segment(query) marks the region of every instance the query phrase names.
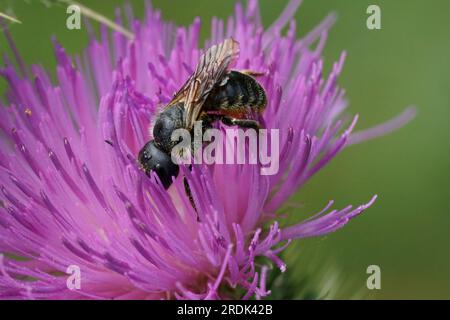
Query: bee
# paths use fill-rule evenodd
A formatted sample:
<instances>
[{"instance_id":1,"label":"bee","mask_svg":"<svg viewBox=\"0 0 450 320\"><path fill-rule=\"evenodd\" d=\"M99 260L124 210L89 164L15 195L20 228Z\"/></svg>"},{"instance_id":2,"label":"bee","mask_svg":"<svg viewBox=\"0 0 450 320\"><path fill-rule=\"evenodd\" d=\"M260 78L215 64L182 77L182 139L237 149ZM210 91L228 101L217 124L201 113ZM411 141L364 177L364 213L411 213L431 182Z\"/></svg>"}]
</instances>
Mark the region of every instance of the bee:
<instances>
[{"instance_id":1,"label":"bee","mask_svg":"<svg viewBox=\"0 0 450 320\"><path fill-rule=\"evenodd\" d=\"M268 101L263 87L254 79L262 73L245 70L238 71L229 69L237 59L239 52L239 43L232 39L226 39L222 43L212 46L201 56L194 72L169 103L157 115L152 131L153 140L149 141L139 152L138 160L143 170L148 174L153 171L157 174L161 182L166 189L170 187L173 177L178 177L179 167L171 161L171 150L178 142L171 139L172 132L177 129L186 129L192 133L195 121L202 121L203 128L211 127L215 121L220 121L226 125L257 129L261 126L258 121L248 117L252 114L260 114L265 108Z\"/></svg>"}]
</instances>

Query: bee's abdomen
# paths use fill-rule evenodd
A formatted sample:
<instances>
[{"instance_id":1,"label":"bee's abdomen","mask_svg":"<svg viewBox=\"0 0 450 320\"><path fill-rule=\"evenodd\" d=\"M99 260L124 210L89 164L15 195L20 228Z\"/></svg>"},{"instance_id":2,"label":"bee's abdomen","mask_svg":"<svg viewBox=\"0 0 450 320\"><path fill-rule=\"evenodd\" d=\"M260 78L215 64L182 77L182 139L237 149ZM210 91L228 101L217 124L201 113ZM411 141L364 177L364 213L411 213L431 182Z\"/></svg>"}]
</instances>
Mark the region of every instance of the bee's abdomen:
<instances>
[{"instance_id":1,"label":"bee's abdomen","mask_svg":"<svg viewBox=\"0 0 450 320\"><path fill-rule=\"evenodd\" d=\"M205 107L210 110L221 109L231 109L235 111L241 110L246 111L244 109L250 108L254 111L261 112L265 107L267 103L267 100L265 92L261 85L252 77L236 71L230 71L223 80L212 92L205 103Z\"/></svg>"}]
</instances>

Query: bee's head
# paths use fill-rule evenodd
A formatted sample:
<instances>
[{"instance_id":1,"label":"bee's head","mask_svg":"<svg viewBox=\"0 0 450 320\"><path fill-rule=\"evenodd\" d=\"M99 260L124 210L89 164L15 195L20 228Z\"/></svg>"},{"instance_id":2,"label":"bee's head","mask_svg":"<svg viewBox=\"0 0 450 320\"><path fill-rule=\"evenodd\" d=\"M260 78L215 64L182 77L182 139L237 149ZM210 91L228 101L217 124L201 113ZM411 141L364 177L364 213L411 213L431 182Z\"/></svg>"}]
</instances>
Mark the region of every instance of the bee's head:
<instances>
[{"instance_id":1,"label":"bee's head","mask_svg":"<svg viewBox=\"0 0 450 320\"><path fill-rule=\"evenodd\" d=\"M140 151L138 156L138 160L144 171L149 175L151 171L156 172L164 187L168 189L172 183L172 177L177 177L179 170L179 166L173 163L170 155L162 151L155 145L154 140L150 140Z\"/></svg>"}]
</instances>

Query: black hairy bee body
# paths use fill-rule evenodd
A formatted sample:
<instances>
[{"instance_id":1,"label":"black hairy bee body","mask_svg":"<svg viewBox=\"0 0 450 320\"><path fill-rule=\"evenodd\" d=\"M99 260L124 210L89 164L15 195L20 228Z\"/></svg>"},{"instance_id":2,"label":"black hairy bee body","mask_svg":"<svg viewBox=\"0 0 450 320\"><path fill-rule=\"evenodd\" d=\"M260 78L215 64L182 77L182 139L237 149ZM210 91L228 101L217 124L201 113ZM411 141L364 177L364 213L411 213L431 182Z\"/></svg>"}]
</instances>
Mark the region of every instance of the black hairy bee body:
<instances>
[{"instance_id":1,"label":"black hairy bee body","mask_svg":"<svg viewBox=\"0 0 450 320\"><path fill-rule=\"evenodd\" d=\"M153 140L149 141L139 152L138 160L142 169L148 174L155 172L166 189L170 187L173 178L179 174L179 167L171 161L171 151L180 141L172 141L172 134L175 130L183 128L193 134L196 121L201 120L203 130L212 126L215 121L220 121L227 125L259 129L259 121L251 119L250 114L261 113L267 104L267 100L264 88L252 77L262 74L247 70L236 71L229 69L236 60L239 53L239 44L232 39L226 39L221 43L210 48L201 56L195 70L171 100L157 116L152 129ZM193 199L188 187L186 191L192 203Z\"/></svg>"},{"instance_id":2,"label":"black hairy bee body","mask_svg":"<svg viewBox=\"0 0 450 320\"><path fill-rule=\"evenodd\" d=\"M199 120L203 120L203 129L209 128L214 121L222 121L227 124L232 124L223 119L228 118L239 119L253 112L259 113L265 108L267 101L265 92L261 85L252 77L243 73L236 71L230 71L214 86L204 104L202 113L199 116ZM177 103L164 109L158 114L152 130L155 144L161 151L170 154L172 149L179 141L172 140L172 133L177 129L185 128L185 124L186 110L183 103Z\"/></svg>"},{"instance_id":3,"label":"black hairy bee body","mask_svg":"<svg viewBox=\"0 0 450 320\"><path fill-rule=\"evenodd\" d=\"M259 113L264 110L267 103L267 100L265 92L261 85L251 76L237 71L230 71L212 90L204 105L204 109L206 113L215 111L219 114L223 114L231 116L243 115L253 111Z\"/></svg>"}]
</instances>

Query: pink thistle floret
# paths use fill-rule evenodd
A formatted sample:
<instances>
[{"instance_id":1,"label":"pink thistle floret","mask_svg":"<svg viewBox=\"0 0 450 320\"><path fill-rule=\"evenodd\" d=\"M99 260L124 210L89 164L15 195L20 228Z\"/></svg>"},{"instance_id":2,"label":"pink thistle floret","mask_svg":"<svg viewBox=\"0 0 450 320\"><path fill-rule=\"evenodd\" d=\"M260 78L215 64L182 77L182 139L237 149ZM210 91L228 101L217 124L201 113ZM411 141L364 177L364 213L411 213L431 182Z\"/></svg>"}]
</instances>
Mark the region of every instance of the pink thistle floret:
<instances>
[{"instance_id":1,"label":"pink thistle floret","mask_svg":"<svg viewBox=\"0 0 450 320\"><path fill-rule=\"evenodd\" d=\"M345 147L356 121L343 116L346 106L343 92L336 83L343 66L345 53L335 64L327 78L323 78L321 53L335 16L331 15L303 39L296 39L296 26L292 18L300 1L291 1L278 20L265 31L262 26L257 1L249 1L246 10L238 3L235 14L226 22L213 18L210 39L199 49L200 20L196 19L191 26L184 28L163 21L159 12L147 5L144 23L136 22L127 9L134 40L129 40L119 32L110 33L102 26L100 41L93 36L83 56L69 57L58 43L54 42L57 63L55 84L40 66L25 67L18 56L19 72L8 61L0 72L9 84L5 104L0 109L0 271L0 297L8 299L24 298L35 299L113 298L118 299L213 299L236 298L232 288L241 287L246 292L239 298L264 297L271 294L265 283L272 264L284 272L287 267L278 255L293 239L320 236L337 230L372 204L376 197L360 207L331 210L331 203L321 212L308 220L291 226L281 227L277 213L286 200ZM155 176L147 177L136 161L139 150L149 139L148 128L160 105L164 105L189 76L204 49L231 36L241 44L240 55L235 68L256 70L265 73L259 80L267 92L268 105L263 114L264 127L280 130L280 157L278 174L261 176L259 165L194 165L191 169L181 166L181 173L166 192ZM81 287L73 290L67 286L67 269L70 265L80 267ZM197 211L192 206L185 190L183 176L189 183Z\"/></svg>"}]
</instances>

